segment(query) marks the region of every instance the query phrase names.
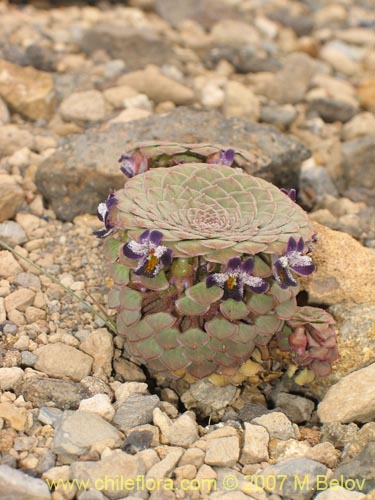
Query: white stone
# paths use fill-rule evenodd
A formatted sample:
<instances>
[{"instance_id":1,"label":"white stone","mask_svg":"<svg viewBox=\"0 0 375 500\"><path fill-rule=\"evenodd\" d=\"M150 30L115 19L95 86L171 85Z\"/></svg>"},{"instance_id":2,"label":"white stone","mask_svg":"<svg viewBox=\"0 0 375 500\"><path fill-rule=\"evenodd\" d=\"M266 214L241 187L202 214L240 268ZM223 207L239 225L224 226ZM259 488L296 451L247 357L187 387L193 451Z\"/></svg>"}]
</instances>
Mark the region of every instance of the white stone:
<instances>
[{"instance_id":1,"label":"white stone","mask_svg":"<svg viewBox=\"0 0 375 500\"><path fill-rule=\"evenodd\" d=\"M259 463L263 461L267 461L269 458L268 446L269 442L269 435L266 429L259 425L255 425L245 422L244 442L240 462L245 465L250 464Z\"/></svg>"},{"instance_id":2,"label":"white stone","mask_svg":"<svg viewBox=\"0 0 375 500\"><path fill-rule=\"evenodd\" d=\"M0 498L3 500L51 500L51 493L46 483L41 479L31 477L23 472L15 469L6 465L0 465Z\"/></svg>"},{"instance_id":3,"label":"white stone","mask_svg":"<svg viewBox=\"0 0 375 500\"><path fill-rule=\"evenodd\" d=\"M24 373L22 369L17 367L2 367L0 370L0 389L5 391L6 390L11 390L22 380Z\"/></svg>"},{"instance_id":4,"label":"white stone","mask_svg":"<svg viewBox=\"0 0 375 500\"><path fill-rule=\"evenodd\" d=\"M97 394L92 397L87 399L81 400L79 407L79 411L86 411L96 413L103 417L105 420L111 421L115 413L115 410L111 404L110 397L106 394Z\"/></svg>"},{"instance_id":5,"label":"white stone","mask_svg":"<svg viewBox=\"0 0 375 500\"><path fill-rule=\"evenodd\" d=\"M253 419L250 423L260 425L266 428L268 432L271 439L278 439L285 440L295 438L295 431L291 422L284 413L278 412L272 412Z\"/></svg>"},{"instance_id":6,"label":"white stone","mask_svg":"<svg viewBox=\"0 0 375 500\"><path fill-rule=\"evenodd\" d=\"M122 384L114 389L115 390L115 394L117 405L121 405L122 403L126 401L131 394L138 394L136 393L146 394L148 391L148 387L146 383L134 382L127 382Z\"/></svg>"},{"instance_id":7,"label":"white stone","mask_svg":"<svg viewBox=\"0 0 375 500\"><path fill-rule=\"evenodd\" d=\"M96 122L104 119L106 115L106 104L101 92L94 90L87 90L89 91L76 92L65 98L61 104L59 112L62 117L65 121L86 122Z\"/></svg>"}]
</instances>

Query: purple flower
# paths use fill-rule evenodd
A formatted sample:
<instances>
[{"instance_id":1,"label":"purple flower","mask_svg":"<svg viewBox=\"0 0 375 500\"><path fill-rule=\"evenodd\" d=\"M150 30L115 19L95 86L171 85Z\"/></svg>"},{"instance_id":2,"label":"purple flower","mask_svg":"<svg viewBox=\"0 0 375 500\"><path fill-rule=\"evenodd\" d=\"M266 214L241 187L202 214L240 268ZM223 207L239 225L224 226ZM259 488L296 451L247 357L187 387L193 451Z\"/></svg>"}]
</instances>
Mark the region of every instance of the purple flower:
<instances>
[{"instance_id":1,"label":"purple flower","mask_svg":"<svg viewBox=\"0 0 375 500\"><path fill-rule=\"evenodd\" d=\"M99 220L103 222L105 226L104 228L93 232L94 235L100 238L104 238L110 234L115 230L115 226L111 223L110 218L110 209L118 202L115 196L115 192L111 192L107 198L105 202L99 204L97 208L97 213Z\"/></svg>"},{"instance_id":2,"label":"purple flower","mask_svg":"<svg viewBox=\"0 0 375 500\"><path fill-rule=\"evenodd\" d=\"M258 294L264 293L268 290L269 286L267 282L261 278L253 276L251 274L254 268L254 261L252 257L242 262L238 256L228 261L226 273L217 273L207 276L206 281L206 286L209 288L216 285L224 289L223 300L232 299L239 301L243 300L244 286L247 285L254 292Z\"/></svg>"},{"instance_id":3,"label":"purple flower","mask_svg":"<svg viewBox=\"0 0 375 500\"><path fill-rule=\"evenodd\" d=\"M293 188L289 189L289 190L282 188L280 190L289 197L292 201L296 202L296 190Z\"/></svg>"},{"instance_id":4,"label":"purple flower","mask_svg":"<svg viewBox=\"0 0 375 500\"><path fill-rule=\"evenodd\" d=\"M288 288L290 286L296 286L297 282L293 276L291 270L300 275L306 276L315 271L316 267L309 256L303 254L305 244L302 237L297 241L292 237L290 237L288 243L286 253L273 262L273 271L274 277L279 286L284 289Z\"/></svg>"},{"instance_id":5,"label":"purple flower","mask_svg":"<svg viewBox=\"0 0 375 500\"><path fill-rule=\"evenodd\" d=\"M159 230L146 230L141 235L137 241L133 240L124 245L123 252L126 257L132 259L138 259L138 265L133 273L141 275L151 278L156 276L162 268L171 264L172 260L172 250L158 244L161 242L163 235Z\"/></svg>"},{"instance_id":6,"label":"purple flower","mask_svg":"<svg viewBox=\"0 0 375 500\"><path fill-rule=\"evenodd\" d=\"M134 176L144 172L148 170L148 162L147 158L143 156L140 152L136 152L132 155L127 155L125 154L120 157L118 161L120 162L120 169L126 176L130 178Z\"/></svg>"},{"instance_id":7,"label":"purple flower","mask_svg":"<svg viewBox=\"0 0 375 500\"><path fill-rule=\"evenodd\" d=\"M207 161L207 163L212 164L220 164L228 166L231 166L234 160L235 155L235 151L233 149L229 149L224 151L220 151L220 153L216 153L212 155L211 155Z\"/></svg>"}]
</instances>

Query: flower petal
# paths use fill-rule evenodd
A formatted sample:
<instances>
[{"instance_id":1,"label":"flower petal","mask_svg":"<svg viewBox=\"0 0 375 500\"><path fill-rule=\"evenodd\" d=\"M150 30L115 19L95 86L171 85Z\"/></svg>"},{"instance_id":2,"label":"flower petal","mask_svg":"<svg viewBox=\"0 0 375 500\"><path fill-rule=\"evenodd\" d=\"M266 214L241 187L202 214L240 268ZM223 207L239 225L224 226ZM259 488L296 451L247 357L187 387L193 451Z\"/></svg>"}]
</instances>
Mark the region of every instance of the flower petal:
<instances>
[{"instance_id":1,"label":"flower petal","mask_svg":"<svg viewBox=\"0 0 375 500\"><path fill-rule=\"evenodd\" d=\"M141 243L145 243L149 241L150 234L150 230L148 229L142 233L139 238L139 242Z\"/></svg>"},{"instance_id":2,"label":"flower petal","mask_svg":"<svg viewBox=\"0 0 375 500\"><path fill-rule=\"evenodd\" d=\"M227 266L228 271L232 271L236 270L241 267L242 262L240 258L239 257L235 257L233 258L232 258L228 261Z\"/></svg>"},{"instance_id":3,"label":"flower petal","mask_svg":"<svg viewBox=\"0 0 375 500\"><path fill-rule=\"evenodd\" d=\"M163 233L157 230L152 230L150 234L149 235L149 240L153 245L158 246L163 237ZM141 235L141 239L142 237L144 235Z\"/></svg>"},{"instance_id":4,"label":"flower petal","mask_svg":"<svg viewBox=\"0 0 375 500\"><path fill-rule=\"evenodd\" d=\"M279 286L283 289L285 289L289 287L290 286L297 286L297 282L296 281L293 277L288 267L284 267L281 263L279 259L274 262L273 267L273 271L274 277Z\"/></svg>"},{"instance_id":5,"label":"flower petal","mask_svg":"<svg viewBox=\"0 0 375 500\"><path fill-rule=\"evenodd\" d=\"M295 239L291 236L288 241L286 253L288 256L288 254L296 251L297 249L297 243Z\"/></svg>"},{"instance_id":6,"label":"flower petal","mask_svg":"<svg viewBox=\"0 0 375 500\"><path fill-rule=\"evenodd\" d=\"M243 271L245 273L249 274L253 271L254 267L254 259L251 257L242 262L241 267L241 271Z\"/></svg>"}]
</instances>

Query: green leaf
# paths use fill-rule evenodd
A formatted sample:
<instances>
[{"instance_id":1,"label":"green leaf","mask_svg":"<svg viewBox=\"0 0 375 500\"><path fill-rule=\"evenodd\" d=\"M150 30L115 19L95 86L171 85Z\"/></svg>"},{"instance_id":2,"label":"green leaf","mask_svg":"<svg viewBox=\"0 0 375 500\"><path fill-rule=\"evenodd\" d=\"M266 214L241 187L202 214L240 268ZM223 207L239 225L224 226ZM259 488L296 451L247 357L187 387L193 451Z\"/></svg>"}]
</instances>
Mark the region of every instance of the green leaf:
<instances>
[{"instance_id":1,"label":"green leaf","mask_svg":"<svg viewBox=\"0 0 375 500\"><path fill-rule=\"evenodd\" d=\"M132 289L127 287L125 287L120 289L120 300L122 308L123 308L129 311L140 311L142 306L142 296L141 292Z\"/></svg>"},{"instance_id":2,"label":"green leaf","mask_svg":"<svg viewBox=\"0 0 375 500\"><path fill-rule=\"evenodd\" d=\"M181 315L192 316L199 316L207 312L209 308L209 305L203 305L199 304L186 296L176 300L175 304L177 312Z\"/></svg>"},{"instance_id":3,"label":"green leaf","mask_svg":"<svg viewBox=\"0 0 375 500\"><path fill-rule=\"evenodd\" d=\"M133 342L148 338L154 334L153 328L149 324L148 325L144 319L135 324L127 328L123 326L125 322L123 320L121 312L117 318L117 322L119 333L129 340L129 341ZM128 311L124 311L125 316Z\"/></svg>"},{"instance_id":4,"label":"green leaf","mask_svg":"<svg viewBox=\"0 0 375 500\"><path fill-rule=\"evenodd\" d=\"M208 333L215 338L220 340L234 336L238 331L239 328L237 324L231 322L223 318L215 318L205 323L205 328Z\"/></svg>"},{"instance_id":5,"label":"green leaf","mask_svg":"<svg viewBox=\"0 0 375 500\"><path fill-rule=\"evenodd\" d=\"M294 297L293 299L283 303L279 304L275 309L275 313L280 319L287 320L293 317L295 313L297 310L297 305L296 300Z\"/></svg>"},{"instance_id":6,"label":"green leaf","mask_svg":"<svg viewBox=\"0 0 375 500\"><path fill-rule=\"evenodd\" d=\"M267 313L273 309L274 304L274 300L272 296L263 294L252 294L247 303L248 307L256 314L263 315Z\"/></svg>"},{"instance_id":7,"label":"green leaf","mask_svg":"<svg viewBox=\"0 0 375 500\"><path fill-rule=\"evenodd\" d=\"M117 316L117 324L119 331L126 335L127 331L127 329L126 328L133 325L140 320L141 316L140 311L138 310L128 311L130 310L121 310Z\"/></svg>"},{"instance_id":8,"label":"green leaf","mask_svg":"<svg viewBox=\"0 0 375 500\"><path fill-rule=\"evenodd\" d=\"M157 312L159 313L150 314L145 317L144 321L151 326L154 332L160 332L173 326L177 318L168 313L164 312Z\"/></svg>"},{"instance_id":9,"label":"green leaf","mask_svg":"<svg viewBox=\"0 0 375 500\"><path fill-rule=\"evenodd\" d=\"M156 343L155 339L151 338L147 339L137 343L137 348L140 352L141 356L145 361L150 360L157 358L159 358L163 353L163 348Z\"/></svg>"},{"instance_id":10,"label":"green leaf","mask_svg":"<svg viewBox=\"0 0 375 500\"><path fill-rule=\"evenodd\" d=\"M257 334L258 333L256 328L255 325L251 325L241 322L239 324L239 330L233 338L236 342L243 343L254 343L254 340Z\"/></svg>"},{"instance_id":11,"label":"green leaf","mask_svg":"<svg viewBox=\"0 0 375 500\"><path fill-rule=\"evenodd\" d=\"M130 269L125 266L121 264L116 262L111 264L111 274L113 279L116 284L122 285L126 285L129 283L129 279Z\"/></svg>"},{"instance_id":12,"label":"green leaf","mask_svg":"<svg viewBox=\"0 0 375 500\"><path fill-rule=\"evenodd\" d=\"M156 342L162 347L166 350L174 349L175 348L179 345L178 342L178 338L180 335L180 331L175 328L168 328L158 333L155 337Z\"/></svg>"},{"instance_id":13,"label":"green leaf","mask_svg":"<svg viewBox=\"0 0 375 500\"><path fill-rule=\"evenodd\" d=\"M277 303L281 303L287 301L292 297L292 293L290 289L289 288L285 289L282 289L276 282L271 286L270 291L271 295L274 297Z\"/></svg>"},{"instance_id":14,"label":"green leaf","mask_svg":"<svg viewBox=\"0 0 375 500\"><path fill-rule=\"evenodd\" d=\"M192 349L196 349L201 347L208 343L208 337L207 333L198 328L191 328L182 333L180 337L180 342L185 346Z\"/></svg>"},{"instance_id":15,"label":"green leaf","mask_svg":"<svg viewBox=\"0 0 375 500\"><path fill-rule=\"evenodd\" d=\"M116 308L120 307L120 289L117 287L115 287L111 289L108 294L108 307L111 308Z\"/></svg>"},{"instance_id":16,"label":"green leaf","mask_svg":"<svg viewBox=\"0 0 375 500\"><path fill-rule=\"evenodd\" d=\"M164 352L161 359L162 361L171 371L178 370L185 368L191 363L186 356L183 349L179 347L175 349L169 350Z\"/></svg>"},{"instance_id":17,"label":"green leaf","mask_svg":"<svg viewBox=\"0 0 375 500\"><path fill-rule=\"evenodd\" d=\"M232 299L228 299L220 304L220 310L224 317L232 321L236 320L243 319L248 316L249 312L248 308L243 301L239 302Z\"/></svg>"},{"instance_id":18,"label":"green leaf","mask_svg":"<svg viewBox=\"0 0 375 500\"><path fill-rule=\"evenodd\" d=\"M109 262L114 262L117 260L119 252L119 248L122 243L120 242L122 241L117 240L112 237L111 238L107 238L104 242L103 247L103 254L106 260L111 261Z\"/></svg>"},{"instance_id":19,"label":"green leaf","mask_svg":"<svg viewBox=\"0 0 375 500\"><path fill-rule=\"evenodd\" d=\"M140 276L132 273L131 281L134 283L138 283L142 285L146 288L150 290L166 290L170 286L168 281L166 278L164 271L160 271L154 278L149 278L144 276Z\"/></svg>"},{"instance_id":20,"label":"green leaf","mask_svg":"<svg viewBox=\"0 0 375 500\"><path fill-rule=\"evenodd\" d=\"M204 363L209 360L213 357L214 353L208 346L202 346L198 348L200 349L193 349L187 348L186 347L185 352L189 360L193 361L192 362L200 364L200 363Z\"/></svg>"},{"instance_id":21,"label":"green leaf","mask_svg":"<svg viewBox=\"0 0 375 500\"><path fill-rule=\"evenodd\" d=\"M255 322L255 325L257 329L260 334L274 334L280 329L282 322L280 319L273 315L267 315L256 318Z\"/></svg>"},{"instance_id":22,"label":"green leaf","mask_svg":"<svg viewBox=\"0 0 375 500\"><path fill-rule=\"evenodd\" d=\"M194 301L199 304L207 306L220 299L223 295L224 291L220 287L214 286L208 289L204 282L202 282L197 284L186 289L186 296L187 296Z\"/></svg>"}]
</instances>

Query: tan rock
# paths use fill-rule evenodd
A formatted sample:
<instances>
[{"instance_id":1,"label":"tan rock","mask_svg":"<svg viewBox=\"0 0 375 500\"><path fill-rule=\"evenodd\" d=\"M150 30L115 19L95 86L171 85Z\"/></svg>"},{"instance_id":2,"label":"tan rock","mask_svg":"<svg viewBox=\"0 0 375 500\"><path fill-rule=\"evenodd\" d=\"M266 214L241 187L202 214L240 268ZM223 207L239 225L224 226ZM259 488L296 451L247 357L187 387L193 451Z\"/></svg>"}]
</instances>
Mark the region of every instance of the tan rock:
<instances>
[{"instance_id":1,"label":"tan rock","mask_svg":"<svg viewBox=\"0 0 375 500\"><path fill-rule=\"evenodd\" d=\"M375 108L375 74L369 78L361 82L358 88L358 94L359 100L361 104L365 109L372 110Z\"/></svg>"},{"instance_id":2,"label":"tan rock","mask_svg":"<svg viewBox=\"0 0 375 500\"><path fill-rule=\"evenodd\" d=\"M233 81L228 81L225 91L225 95L223 109L225 116L230 117L242 117L254 121L258 121L260 114L260 106L257 98L251 90L239 82Z\"/></svg>"},{"instance_id":3,"label":"tan rock","mask_svg":"<svg viewBox=\"0 0 375 500\"><path fill-rule=\"evenodd\" d=\"M172 448L165 458L151 467L147 473L146 480L150 480L152 479L156 480L171 477L172 472L181 457L183 453L183 448Z\"/></svg>"},{"instance_id":4,"label":"tan rock","mask_svg":"<svg viewBox=\"0 0 375 500\"><path fill-rule=\"evenodd\" d=\"M122 86L114 87L109 88L103 91L104 98L116 109L122 109L125 107L124 102L125 99L138 95L138 92L132 88L123 84Z\"/></svg>"},{"instance_id":5,"label":"tan rock","mask_svg":"<svg viewBox=\"0 0 375 500\"><path fill-rule=\"evenodd\" d=\"M79 381L83 378L90 374L93 361L92 357L75 348L59 342L46 345L35 350L34 353L38 358L36 363L35 368L52 377L61 378L67 377L75 381Z\"/></svg>"},{"instance_id":6,"label":"tan rock","mask_svg":"<svg viewBox=\"0 0 375 500\"><path fill-rule=\"evenodd\" d=\"M22 188L15 183L0 183L0 222L11 219L15 216L17 212L22 206L25 200L24 195Z\"/></svg>"},{"instance_id":7,"label":"tan rock","mask_svg":"<svg viewBox=\"0 0 375 500\"><path fill-rule=\"evenodd\" d=\"M35 292L29 289L25 288L20 289L13 292L5 298L5 306L7 313L15 309L19 311L24 312L28 306L32 304L35 296Z\"/></svg>"},{"instance_id":8,"label":"tan rock","mask_svg":"<svg viewBox=\"0 0 375 500\"><path fill-rule=\"evenodd\" d=\"M207 443L207 447L205 459L205 463L208 465L223 467L233 467L239 459L240 448L239 450L239 440L238 436L230 436L226 437L211 439L209 439Z\"/></svg>"},{"instance_id":9,"label":"tan rock","mask_svg":"<svg viewBox=\"0 0 375 500\"><path fill-rule=\"evenodd\" d=\"M185 447L189 447L193 443L199 438L198 431L198 427L194 417L195 417L194 412L186 412L175 420L169 428L166 434L170 444Z\"/></svg>"},{"instance_id":10,"label":"tan rock","mask_svg":"<svg viewBox=\"0 0 375 500\"><path fill-rule=\"evenodd\" d=\"M146 69L126 74L119 78L118 83L121 85L125 85L145 94L156 103L159 103L165 101L171 101L179 105L190 104L194 98L194 93L191 89L180 83L165 76L160 72L159 68L153 65L148 65Z\"/></svg>"},{"instance_id":11,"label":"tan rock","mask_svg":"<svg viewBox=\"0 0 375 500\"><path fill-rule=\"evenodd\" d=\"M55 104L55 97L53 80L50 74L31 67L22 67L6 61L0 61L0 95L11 107L24 116L32 120L45 119L47 120L51 118Z\"/></svg>"},{"instance_id":12,"label":"tan rock","mask_svg":"<svg viewBox=\"0 0 375 500\"><path fill-rule=\"evenodd\" d=\"M59 112L63 119L67 121L79 122L96 122L104 119L106 115L106 104L101 92L94 90L87 90L89 91L76 92L65 98L60 107Z\"/></svg>"},{"instance_id":13,"label":"tan rock","mask_svg":"<svg viewBox=\"0 0 375 500\"><path fill-rule=\"evenodd\" d=\"M81 350L90 355L94 358L93 365L93 375L99 378L106 378L110 376L112 369L112 361L114 350L112 336L106 329L102 328L94 331L89 334L86 340L83 341L80 346Z\"/></svg>"},{"instance_id":14,"label":"tan rock","mask_svg":"<svg viewBox=\"0 0 375 500\"><path fill-rule=\"evenodd\" d=\"M24 373L22 369L18 367L0 367L0 389L5 391L6 390L12 389L16 384L22 380Z\"/></svg>"},{"instance_id":15,"label":"tan rock","mask_svg":"<svg viewBox=\"0 0 375 500\"><path fill-rule=\"evenodd\" d=\"M11 427L17 431L21 431L25 430L26 425L28 421L28 411L24 408L18 408L12 404L7 402L2 402L0 405L0 418L5 419L9 423Z\"/></svg>"},{"instance_id":16,"label":"tan rock","mask_svg":"<svg viewBox=\"0 0 375 500\"><path fill-rule=\"evenodd\" d=\"M0 252L0 278L8 278L13 277L20 272L22 272L22 268L11 252L5 250Z\"/></svg>"},{"instance_id":17,"label":"tan rock","mask_svg":"<svg viewBox=\"0 0 375 500\"><path fill-rule=\"evenodd\" d=\"M329 305L338 303L351 302L361 304L375 302L375 255L373 251L364 247L352 237L345 233L333 230L314 222L318 235L318 241L314 246L313 258L318 270L307 279L301 280L303 288L308 292L309 302Z\"/></svg>"},{"instance_id":18,"label":"tan rock","mask_svg":"<svg viewBox=\"0 0 375 500\"><path fill-rule=\"evenodd\" d=\"M346 376L329 388L323 400L318 407L318 416L323 423L337 421L343 423L347 423L355 421L364 422L369 422L375 418L375 387L372 382L375 376L375 362L371 365L354 372Z\"/></svg>"},{"instance_id":19,"label":"tan rock","mask_svg":"<svg viewBox=\"0 0 375 500\"><path fill-rule=\"evenodd\" d=\"M244 442L240 461L242 464L259 463L263 461L267 461L269 458L268 448L269 440L269 435L266 429L259 425L253 425L245 422Z\"/></svg>"}]
</instances>

